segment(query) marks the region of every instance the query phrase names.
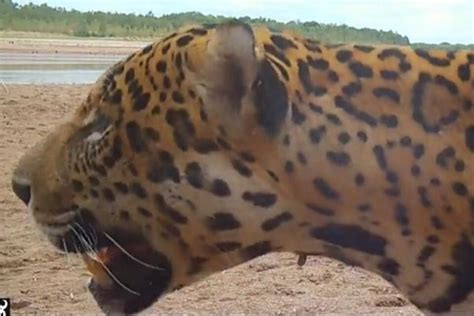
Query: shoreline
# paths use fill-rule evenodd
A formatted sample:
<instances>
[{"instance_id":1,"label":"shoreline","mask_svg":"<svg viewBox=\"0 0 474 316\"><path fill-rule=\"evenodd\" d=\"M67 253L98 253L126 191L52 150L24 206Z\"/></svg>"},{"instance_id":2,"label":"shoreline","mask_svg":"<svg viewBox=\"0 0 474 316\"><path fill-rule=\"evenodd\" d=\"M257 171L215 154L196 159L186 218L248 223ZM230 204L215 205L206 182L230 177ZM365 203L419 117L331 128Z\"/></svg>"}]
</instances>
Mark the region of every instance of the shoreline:
<instances>
[{"instance_id":1,"label":"shoreline","mask_svg":"<svg viewBox=\"0 0 474 316\"><path fill-rule=\"evenodd\" d=\"M0 53L21 54L73 54L96 55L127 55L143 47L160 38L145 40L130 40L120 39L98 38L91 39L87 38L42 38L4 37L0 37Z\"/></svg>"}]
</instances>

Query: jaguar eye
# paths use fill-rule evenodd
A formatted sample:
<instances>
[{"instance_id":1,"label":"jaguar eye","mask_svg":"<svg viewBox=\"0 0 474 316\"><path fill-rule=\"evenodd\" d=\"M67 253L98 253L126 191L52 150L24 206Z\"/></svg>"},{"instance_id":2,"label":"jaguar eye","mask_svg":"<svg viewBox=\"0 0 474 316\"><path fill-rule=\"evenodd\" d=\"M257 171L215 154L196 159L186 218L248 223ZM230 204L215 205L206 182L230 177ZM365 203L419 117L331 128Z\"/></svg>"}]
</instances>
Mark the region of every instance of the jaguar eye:
<instances>
[{"instance_id":1,"label":"jaguar eye","mask_svg":"<svg viewBox=\"0 0 474 316\"><path fill-rule=\"evenodd\" d=\"M103 114L97 114L93 120L89 122L78 131L71 141L73 142L78 141L94 142L99 140L103 138L104 134L110 129L111 125L111 121L108 117Z\"/></svg>"}]
</instances>

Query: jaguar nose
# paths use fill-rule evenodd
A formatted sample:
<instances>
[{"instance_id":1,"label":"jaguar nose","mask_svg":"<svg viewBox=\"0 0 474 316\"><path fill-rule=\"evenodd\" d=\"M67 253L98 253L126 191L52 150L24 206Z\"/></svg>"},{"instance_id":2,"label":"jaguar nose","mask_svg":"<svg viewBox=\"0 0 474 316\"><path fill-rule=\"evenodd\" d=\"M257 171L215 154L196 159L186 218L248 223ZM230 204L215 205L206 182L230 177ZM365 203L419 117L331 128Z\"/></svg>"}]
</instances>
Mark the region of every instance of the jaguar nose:
<instances>
[{"instance_id":1,"label":"jaguar nose","mask_svg":"<svg viewBox=\"0 0 474 316\"><path fill-rule=\"evenodd\" d=\"M19 181L19 180L14 178L13 180L12 178L12 189L16 196L20 199L27 205L29 204L31 197L31 186L25 181Z\"/></svg>"}]
</instances>

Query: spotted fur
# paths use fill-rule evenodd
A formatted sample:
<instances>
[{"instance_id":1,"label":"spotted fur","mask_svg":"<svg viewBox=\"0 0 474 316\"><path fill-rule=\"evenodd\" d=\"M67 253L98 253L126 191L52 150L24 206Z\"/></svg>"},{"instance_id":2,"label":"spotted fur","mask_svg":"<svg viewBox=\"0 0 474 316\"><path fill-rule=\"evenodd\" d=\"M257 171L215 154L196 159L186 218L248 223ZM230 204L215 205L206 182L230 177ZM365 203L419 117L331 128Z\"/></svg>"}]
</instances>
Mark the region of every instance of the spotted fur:
<instances>
[{"instance_id":1,"label":"spotted fur","mask_svg":"<svg viewBox=\"0 0 474 316\"><path fill-rule=\"evenodd\" d=\"M139 235L170 263L168 278L157 295L191 283L207 275L272 251L282 251L329 256L377 273L392 283L418 307L435 312L447 311L474 292L474 121L473 94L474 51L442 52L394 46L327 45L287 32L274 32L237 23L221 25L184 29L142 49L111 68L97 83L70 121L60 126L44 141L25 155L14 173L14 190L25 199L24 186L31 186L33 216L42 228L64 225L66 213L88 214L103 231L121 230L126 236Z\"/></svg>"}]
</instances>

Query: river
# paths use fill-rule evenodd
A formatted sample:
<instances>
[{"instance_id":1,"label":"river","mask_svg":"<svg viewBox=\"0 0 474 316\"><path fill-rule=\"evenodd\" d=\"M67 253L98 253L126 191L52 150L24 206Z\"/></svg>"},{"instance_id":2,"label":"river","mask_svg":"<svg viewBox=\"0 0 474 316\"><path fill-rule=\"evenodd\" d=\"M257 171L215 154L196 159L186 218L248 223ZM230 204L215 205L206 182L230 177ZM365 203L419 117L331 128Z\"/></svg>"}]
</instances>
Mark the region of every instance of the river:
<instances>
[{"instance_id":1,"label":"river","mask_svg":"<svg viewBox=\"0 0 474 316\"><path fill-rule=\"evenodd\" d=\"M110 66L126 56L123 55L70 54L46 53L10 53L0 52L0 83L7 84L87 84L92 83Z\"/></svg>"}]
</instances>

